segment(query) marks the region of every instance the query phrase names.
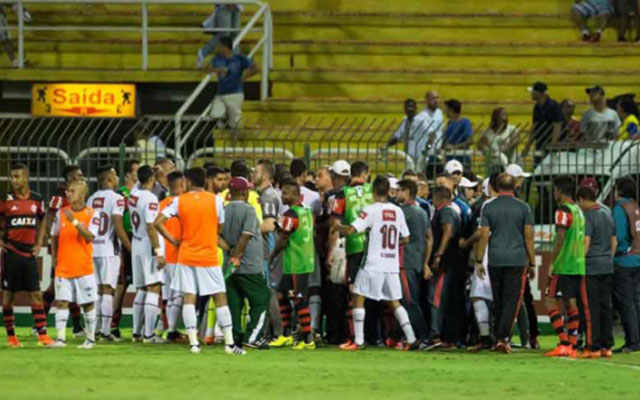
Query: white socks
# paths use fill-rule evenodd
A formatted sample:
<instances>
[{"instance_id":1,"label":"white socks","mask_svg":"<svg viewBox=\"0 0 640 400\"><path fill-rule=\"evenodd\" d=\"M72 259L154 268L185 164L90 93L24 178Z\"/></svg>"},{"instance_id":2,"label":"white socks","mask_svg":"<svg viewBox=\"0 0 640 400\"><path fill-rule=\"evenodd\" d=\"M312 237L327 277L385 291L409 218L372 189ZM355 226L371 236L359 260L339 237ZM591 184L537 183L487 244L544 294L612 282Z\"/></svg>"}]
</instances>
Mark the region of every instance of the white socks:
<instances>
[{"instance_id":1,"label":"white socks","mask_svg":"<svg viewBox=\"0 0 640 400\"><path fill-rule=\"evenodd\" d=\"M182 309L183 321L189 337L190 345L195 346L199 345L197 334L197 318L194 304L184 304Z\"/></svg>"},{"instance_id":2,"label":"white socks","mask_svg":"<svg viewBox=\"0 0 640 400\"><path fill-rule=\"evenodd\" d=\"M133 334L139 336L142 332L142 326L143 322L145 301L146 295L146 291L138 289L135 296L133 304Z\"/></svg>"},{"instance_id":3,"label":"white socks","mask_svg":"<svg viewBox=\"0 0 640 400\"><path fill-rule=\"evenodd\" d=\"M486 301L482 299L473 299L473 305L474 311L480 334L480 336L489 336L489 310L487 306Z\"/></svg>"},{"instance_id":4,"label":"white socks","mask_svg":"<svg viewBox=\"0 0 640 400\"><path fill-rule=\"evenodd\" d=\"M414 332L409 319L408 314L405 308L400 306L394 310L394 314L404 334L408 344L415 343L416 339Z\"/></svg>"},{"instance_id":5,"label":"white socks","mask_svg":"<svg viewBox=\"0 0 640 400\"><path fill-rule=\"evenodd\" d=\"M109 336L110 332L110 326L112 318L113 310L113 295L109 294L103 294L102 297L101 308L100 312L102 321L102 327L101 331L104 336Z\"/></svg>"},{"instance_id":6,"label":"white socks","mask_svg":"<svg viewBox=\"0 0 640 400\"><path fill-rule=\"evenodd\" d=\"M89 311L85 311L85 329L88 341L95 342L96 317L96 311L95 307Z\"/></svg>"},{"instance_id":7,"label":"white socks","mask_svg":"<svg viewBox=\"0 0 640 400\"><path fill-rule=\"evenodd\" d=\"M218 323L224 335L225 343L228 347L234 345L234 341L232 329L232 320L230 311L227 305L216 309Z\"/></svg>"},{"instance_id":8,"label":"white socks","mask_svg":"<svg viewBox=\"0 0 640 400\"><path fill-rule=\"evenodd\" d=\"M355 343L358 345L364 345L364 332L365 308L355 308L352 310L353 316L354 327L355 339Z\"/></svg>"},{"instance_id":9,"label":"white socks","mask_svg":"<svg viewBox=\"0 0 640 400\"><path fill-rule=\"evenodd\" d=\"M97 320L96 326L96 330L99 331L101 330L102 322L102 310L103 296L105 295L99 294L98 293L97 300L94 304L94 310L96 310L96 322Z\"/></svg>"},{"instance_id":10,"label":"white socks","mask_svg":"<svg viewBox=\"0 0 640 400\"><path fill-rule=\"evenodd\" d=\"M311 320L311 327L313 332L319 332L321 327L321 297L318 295L311 295L309 299L309 304Z\"/></svg>"},{"instance_id":11,"label":"white socks","mask_svg":"<svg viewBox=\"0 0 640 400\"><path fill-rule=\"evenodd\" d=\"M69 309L62 309L58 308L56 312L55 319L55 325L57 333L57 340L65 342L66 340L66 327L69 316Z\"/></svg>"},{"instance_id":12,"label":"white socks","mask_svg":"<svg viewBox=\"0 0 640 400\"><path fill-rule=\"evenodd\" d=\"M183 298L181 295L172 293L172 297L169 301L167 305L167 312L168 332L175 332L178 321L180 316L182 312L182 308Z\"/></svg>"},{"instance_id":13,"label":"white socks","mask_svg":"<svg viewBox=\"0 0 640 400\"><path fill-rule=\"evenodd\" d=\"M159 303L159 294L153 292L147 291L144 304L144 338L151 338L154 334L154 329L157 316L159 312L158 301Z\"/></svg>"}]
</instances>

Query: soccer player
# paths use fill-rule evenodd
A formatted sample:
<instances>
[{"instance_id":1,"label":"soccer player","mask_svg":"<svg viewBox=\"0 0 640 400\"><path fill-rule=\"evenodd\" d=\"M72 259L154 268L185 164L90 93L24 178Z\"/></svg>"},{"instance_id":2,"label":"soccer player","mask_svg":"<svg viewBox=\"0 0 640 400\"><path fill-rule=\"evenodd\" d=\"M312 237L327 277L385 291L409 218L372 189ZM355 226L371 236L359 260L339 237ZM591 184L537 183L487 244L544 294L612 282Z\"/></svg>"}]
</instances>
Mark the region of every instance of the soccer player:
<instances>
[{"instance_id":1,"label":"soccer player","mask_svg":"<svg viewBox=\"0 0 640 400\"><path fill-rule=\"evenodd\" d=\"M17 348L22 346L15 334L15 320L13 309L15 294L22 291L28 292L39 345L48 345L53 343L46 330L46 315L44 310L42 294L40 290L37 262L45 235L45 226L44 221L45 213L42 197L37 193L30 191L28 166L22 164L14 164L11 168L11 182L12 193L5 195L0 202L0 216L3 220L4 231L0 243L2 254L3 273L2 278L3 300L2 304L4 324L7 335L7 342L9 347Z\"/></svg>"},{"instance_id":2,"label":"soccer player","mask_svg":"<svg viewBox=\"0 0 640 400\"><path fill-rule=\"evenodd\" d=\"M228 301L233 323L235 346L242 346L243 342L247 347L257 349L269 349L268 341L261 339L261 334L263 329L270 298L270 292L265 279L262 235L260 231L260 225L254 209L246 202L251 185L246 179L239 177L231 179L229 187L231 200L225 207L225 221L221 237L222 247L226 247L230 257L229 264L233 270L226 280ZM249 303L249 321L246 328L246 333L242 331L241 319L245 300Z\"/></svg>"},{"instance_id":3,"label":"soccer player","mask_svg":"<svg viewBox=\"0 0 640 400\"><path fill-rule=\"evenodd\" d=\"M52 253L56 260L55 273L55 289L57 309L55 326L57 332L56 341L48 346L56 348L66 347L66 327L69 314L69 303L74 302L80 305L85 312L86 340L77 348L89 350L93 348L95 340L96 312L94 305L97 299L97 288L93 265L93 246L92 242L97 235L100 228L100 219L94 210L86 206L85 200L88 194L88 185L83 181L74 181L67 186L67 198L69 205L61 208L57 213L52 233Z\"/></svg>"},{"instance_id":4,"label":"soccer player","mask_svg":"<svg viewBox=\"0 0 640 400\"><path fill-rule=\"evenodd\" d=\"M280 236L270 257L270 267L274 268L276 258L283 250L282 265L283 275L278 288L278 298L283 329L283 336L279 337L270 343L271 347L293 346L294 350L313 350L316 346L312 336L311 327L311 319L308 301L309 291L309 279L315 268L315 255L313 235L313 214L311 209L302 205L300 187L294 180L282 182L282 202L289 208L283 216ZM295 344L293 342L291 322L291 301L293 301L301 329L302 340Z\"/></svg>"},{"instance_id":5,"label":"soccer player","mask_svg":"<svg viewBox=\"0 0 640 400\"><path fill-rule=\"evenodd\" d=\"M585 215L586 257L586 298L581 298L585 316L587 346L577 357L582 358L589 358L610 357L612 353L611 349L613 345L613 312L611 300L614 271L614 257L616 252L617 244L615 225L610 211L599 206L596 201L596 193L591 187L583 186L578 191L578 198L580 206Z\"/></svg>"},{"instance_id":6,"label":"soccer player","mask_svg":"<svg viewBox=\"0 0 640 400\"><path fill-rule=\"evenodd\" d=\"M164 252L164 242L160 240L154 224L159 211L159 205L158 198L151 191L155 183L155 177L152 168L146 165L140 167L137 172L140 185L130 196L128 200L133 230L132 253L133 281L136 291L133 307L133 342L141 341L148 344L157 344L164 343L163 339L154 335L154 329L159 310L159 305L161 286L164 279L162 269L165 265Z\"/></svg>"},{"instance_id":7,"label":"soccer player","mask_svg":"<svg viewBox=\"0 0 640 400\"><path fill-rule=\"evenodd\" d=\"M218 237L224 225L224 206L221 198L205 190L206 173L204 169L195 167L185 172L188 192L176 198L157 218L154 224L163 237L178 248L178 260L172 283L172 289L183 293L183 321L188 333L191 353L200 353L201 350L197 335L197 322L195 306L197 296L213 296L217 308L216 315L224 335L226 354L244 355L246 352L234 344L231 314L227 303L225 282L218 258ZM165 222L176 215L181 223L182 239L174 238L164 227Z\"/></svg>"},{"instance_id":8,"label":"soccer player","mask_svg":"<svg viewBox=\"0 0 640 400\"><path fill-rule=\"evenodd\" d=\"M402 210L388 201L388 195L390 188L389 179L383 176L377 176L372 187L375 203L364 207L361 211L358 218L348 226L341 225L339 229L344 234L364 233L368 235L368 246L364 266L358 273L353 288L354 300L353 319L355 338L354 343L345 343L339 347L343 350L360 350L365 348L364 338L365 298L375 301L382 301L392 308L395 316L406 338L406 344L403 350L418 350L419 342L416 338L407 312L400 302L402 298L402 289L400 279L400 246L408 244L410 239L409 231Z\"/></svg>"},{"instance_id":9,"label":"soccer player","mask_svg":"<svg viewBox=\"0 0 640 400\"><path fill-rule=\"evenodd\" d=\"M178 259L178 248L168 241L163 238L165 249L165 259L163 293L163 301L166 301L168 331L166 339L173 342L182 338L177 329L178 321L182 312L182 305L183 303L182 294L171 289L171 285ZM167 179L169 190L169 196L160 202L160 213L172 203L174 199L181 195L185 192L186 186L183 173L178 171L174 171L168 174ZM182 238L180 221L176 217L172 217L165 222L165 229L175 238Z\"/></svg>"},{"instance_id":10,"label":"soccer player","mask_svg":"<svg viewBox=\"0 0 640 400\"><path fill-rule=\"evenodd\" d=\"M63 207L69 205L66 190L71 183L78 181L84 181L83 173L80 167L76 165L69 165L64 168L62 175L65 182L59 185L51 199L49 206L47 215L45 219L46 230L45 234L49 234L54 223L58 211ZM73 332L73 337L84 337L85 335L81 323L81 311L77 304L73 303L68 304L72 320ZM43 295L45 315L47 315L55 297L54 290L54 283L53 278L49 287ZM51 273L51 278L55 277L53 267Z\"/></svg>"},{"instance_id":11,"label":"soccer player","mask_svg":"<svg viewBox=\"0 0 640 400\"><path fill-rule=\"evenodd\" d=\"M398 184L400 188L397 192L397 199L401 205L410 234L410 242L403 247L403 258L400 270L400 274L403 292L403 305L407 310L413 327L421 341L427 341L429 333L422 309L419 303L421 295L421 283L423 279L430 279L432 273L428 263L431 257L433 242L433 238L429 216L416 202L417 190L417 183L409 179L403 179Z\"/></svg>"},{"instance_id":12,"label":"soccer player","mask_svg":"<svg viewBox=\"0 0 640 400\"><path fill-rule=\"evenodd\" d=\"M123 226L122 217L124 212L125 200L121 195L116 194L114 190L118 182L118 177L114 168L110 166L103 166L98 169L97 178L100 189L88 199L87 204L95 210L100 222L100 227L93 241L94 266L98 288L98 294L96 306L97 323L102 329L98 333L104 340L116 342L120 339L111 334L110 329L113 310L113 296L117 284L120 268L119 248L114 247L116 236L125 247L132 247Z\"/></svg>"},{"instance_id":13,"label":"soccer player","mask_svg":"<svg viewBox=\"0 0 640 400\"><path fill-rule=\"evenodd\" d=\"M124 184L115 192L124 197L125 205L123 216L123 226L129 240L129 247L126 246L127 242L120 242L120 248L121 252L120 256L121 262L119 277L113 300L113 315L111 323L111 333L115 338L120 338L121 334L119 328L119 324L122 313L122 305L128 286L133 283L132 271L131 242L133 238L133 231L130 214L128 200L132 191L138 182L137 171L140 165L140 161L136 159L130 159L125 164L125 169Z\"/></svg>"},{"instance_id":14,"label":"soccer player","mask_svg":"<svg viewBox=\"0 0 640 400\"><path fill-rule=\"evenodd\" d=\"M480 223L481 240L476 249L476 273L481 280L488 272L490 277L495 313L495 335L497 340L496 351L507 354L511 353L510 339L515 321L522 303L525 282L528 274L528 269L535 267L534 233L533 228L533 215L528 205L514 196L515 180L511 175L504 173L498 176L497 187L499 191L496 198L485 203L482 210ZM485 268L483 262L487 245L489 272ZM486 336L484 340L486 346Z\"/></svg>"},{"instance_id":15,"label":"soccer player","mask_svg":"<svg viewBox=\"0 0 640 400\"><path fill-rule=\"evenodd\" d=\"M573 178L569 176L559 176L554 179L554 197L557 203L561 205L555 214L556 236L553 254L553 264L550 274L550 281L548 289L548 294L545 300L551 323L559 338L560 342L556 348L545 355L551 357L573 357L577 355L576 349L580 317L576 299L585 293L585 217L580 208L573 200L575 185ZM566 324L559 310L560 298L568 308L566 312L569 320Z\"/></svg>"}]
</instances>

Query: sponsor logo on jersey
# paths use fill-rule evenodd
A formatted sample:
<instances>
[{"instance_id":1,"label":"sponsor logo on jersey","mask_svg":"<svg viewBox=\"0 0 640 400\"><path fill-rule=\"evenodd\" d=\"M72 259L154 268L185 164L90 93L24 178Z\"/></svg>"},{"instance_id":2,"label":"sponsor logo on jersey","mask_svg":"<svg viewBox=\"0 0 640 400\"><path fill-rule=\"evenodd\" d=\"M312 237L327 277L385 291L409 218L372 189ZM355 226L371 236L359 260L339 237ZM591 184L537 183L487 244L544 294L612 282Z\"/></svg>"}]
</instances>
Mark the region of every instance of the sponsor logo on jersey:
<instances>
[{"instance_id":1,"label":"sponsor logo on jersey","mask_svg":"<svg viewBox=\"0 0 640 400\"><path fill-rule=\"evenodd\" d=\"M32 217L19 217L11 219L11 226L35 226L37 221L37 219Z\"/></svg>"},{"instance_id":2,"label":"sponsor logo on jersey","mask_svg":"<svg viewBox=\"0 0 640 400\"><path fill-rule=\"evenodd\" d=\"M137 205L138 199L140 199L136 196L131 195L128 200L129 200L129 203L130 207L134 207L134 209Z\"/></svg>"},{"instance_id":3,"label":"sponsor logo on jersey","mask_svg":"<svg viewBox=\"0 0 640 400\"><path fill-rule=\"evenodd\" d=\"M15 205L14 204L11 208L11 211L17 211L18 209L19 208Z\"/></svg>"},{"instance_id":4,"label":"sponsor logo on jersey","mask_svg":"<svg viewBox=\"0 0 640 400\"><path fill-rule=\"evenodd\" d=\"M383 221L396 221L396 214L395 210L383 210L383 211L382 215Z\"/></svg>"},{"instance_id":5,"label":"sponsor logo on jersey","mask_svg":"<svg viewBox=\"0 0 640 400\"><path fill-rule=\"evenodd\" d=\"M154 202L150 203L149 204L149 210L156 211L158 210L158 203L152 203Z\"/></svg>"},{"instance_id":6,"label":"sponsor logo on jersey","mask_svg":"<svg viewBox=\"0 0 640 400\"><path fill-rule=\"evenodd\" d=\"M118 199L117 202L117 206L119 207L123 207L125 206L125 202L124 199Z\"/></svg>"},{"instance_id":7,"label":"sponsor logo on jersey","mask_svg":"<svg viewBox=\"0 0 640 400\"><path fill-rule=\"evenodd\" d=\"M104 198L94 198L92 204L92 208L104 208Z\"/></svg>"}]
</instances>

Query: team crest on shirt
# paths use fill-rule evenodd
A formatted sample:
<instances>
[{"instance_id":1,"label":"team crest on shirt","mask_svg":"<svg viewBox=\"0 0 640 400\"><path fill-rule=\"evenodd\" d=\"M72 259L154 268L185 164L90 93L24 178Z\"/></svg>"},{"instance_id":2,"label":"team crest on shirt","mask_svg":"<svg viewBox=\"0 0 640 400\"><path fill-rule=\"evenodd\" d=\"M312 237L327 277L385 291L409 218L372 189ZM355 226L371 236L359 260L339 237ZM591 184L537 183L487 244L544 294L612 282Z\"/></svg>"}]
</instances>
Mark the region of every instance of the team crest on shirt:
<instances>
[{"instance_id":1,"label":"team crest on shirt","mask_svg":"<svg viewBox=\"0 0 640 400\"><path fill-rule=\"evenodd\" d=\"M37 211L37 206L35 205L31 205L30 209L32 213L36 213Z\"/></svg>"},{"instance_id":2,"label":"team crest on shirt","mask_svg":"<svg viewBox=\"0 0 640 400\"><path fill-rule=\"evenodd\" d=\"M384 210L382 215L383 221L396 221L396 214L395 210Z\"/></svg>"},{"instance_id":3,"label":"team crest on shirt","mask_svg":"<svg viewBox=\"0 0 640 400\"><path fill-rule=\"evenodd\" d=\"M149 203L149 210L156 211L158 210L158 204L156 203Z\"/></svg>"}]
</instances>

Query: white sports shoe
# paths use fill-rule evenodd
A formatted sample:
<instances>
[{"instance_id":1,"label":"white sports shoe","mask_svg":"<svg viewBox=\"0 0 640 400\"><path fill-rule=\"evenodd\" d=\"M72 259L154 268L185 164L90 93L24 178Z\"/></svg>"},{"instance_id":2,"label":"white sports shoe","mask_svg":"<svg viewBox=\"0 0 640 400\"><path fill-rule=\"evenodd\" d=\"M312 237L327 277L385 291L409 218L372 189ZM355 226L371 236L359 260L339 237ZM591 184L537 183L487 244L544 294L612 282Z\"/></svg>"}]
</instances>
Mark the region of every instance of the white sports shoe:
<instances>
[{"instance_id":1,"label":"white sports shoe","mask_svg":"<svg viewBox=\"0 0 640 400\"><path fill-rule=\"evenodd\" d=\"M143 339L141 335L135 335L133 336L132 337L132 342L135 343L143 342Z\"/></svg>"},{"instance_id":2,"label":"white sports shoe","mask_svg":"<svg viewBox=\"0 0 640 400\"><path fill-rule=\"evenodd\" d=\"M76 338L86 338L86 332L83 330L75 333L73 333L73 337Z\"/></svg>"},{"instance_id":3,"label":"white sports shoe","mask_svg":"<svg viewBox=\"0 0 640 400\"><path fill-rule=\"evenodd\" d=\"M158 336L154 336L156 335L153 336L149 338L144 338L143 341L144 344L166 344L167 342L166 340Z\"/></svg>"},{"instance_id":4,"label":"white sports shoe","mask_svg":"<svg viewBox=\"0 0 640 400\"><path fill-rule=\"evenodd\" d=\"M117 337L112 334L104 335L103 333L100 337L100 340L107 342L119 343L123 341L123 339Z\"/></svg>"},{"instance_id":5,"label":"white sports shoe","mask_svg":"<svg viewBox=\"0 0 640 400\"><path fill-rule=\"evenodd\" d=\"M200 345L194 345L190 346L190 352L194 354L198 354L201 353L201 349Z\"/></svg>"},{"instance_id":6,"label":"white sports shoe","mask_svg":"<svg viewBox=\"0 0 640 400\"><path fill-rule=\"evenodd\" d=\"M246 351L239 347L234 345L230 346L225 345L225 353L228 354L242 355L246 355Z\"/></svg>"},{"instance_id":7,"label":"white sports shoe","mask_svg":"<svg viewBox=\"0 0 640 400\"><path fill-rule=\"evenodd\" d=\"M56 340L55 342L47 346L47 348L65 348L66 346L66 342L61 340Z\"/></svg>"},{"instance_id":8,"label":"white sports shoe","mask_svg":"<svg viewBox=\"0 0 640 400\"><path fill-rule=\"evenodd\" d=\"M88 339L81 345L77 346L78 349L89 350L94 348L94 342Z\"/></svg>"}]
</instances>

